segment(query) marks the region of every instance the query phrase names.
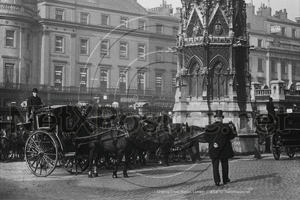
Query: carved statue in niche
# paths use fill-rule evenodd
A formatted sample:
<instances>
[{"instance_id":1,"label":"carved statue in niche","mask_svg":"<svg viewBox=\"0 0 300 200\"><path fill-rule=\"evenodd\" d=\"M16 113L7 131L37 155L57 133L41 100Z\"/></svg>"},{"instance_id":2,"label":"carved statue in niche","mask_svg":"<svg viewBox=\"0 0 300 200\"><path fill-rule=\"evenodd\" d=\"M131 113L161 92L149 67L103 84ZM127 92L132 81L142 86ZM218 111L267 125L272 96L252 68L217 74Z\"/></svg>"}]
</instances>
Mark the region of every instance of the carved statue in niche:
<instances>
[{"instance_id":1,"label":"carved statue in niche","mask_svg":"<svg viewBox=\"0 0 300 200\"><path fill-rule=\"evenodd\" d=\"M212 95L213 93L213 98L217 98L224 97L227 92L225 91L227 90L225 82L226 80L226 72L225 67L221 62L217 62L213 68L212 89L213 87Z\"/></svg>"},{"instance_id":2,"label":"carved statue in niche","mask_svg":"<svg viewBox=\"0 0 300 200\"><path fill-rule=\"evenodd\" d=\"M214 27L214 31L216 35L220 35L219 36L223 34L223 30L222 25L220 21L221 20L218 20L215 25Z\"/></svg>"},{"instance_id":3,"label":"carved statue in niche","mask_svg":"<svg viewBox=\"0 0 300 200\"><path fill-rule=\"evenodd\" d=\"M190 69L190 79L189 84L190 82L189 86L190 90L189 88L189 95L193 97L194 97L198 96L197 91L198 86L199 88L198 83L199 73L200 67L198 63L196 62L195 62Z\"/></svg>"},{"instance_id":4,"label":"carved statue in niche","mask_svg":"<svg viewBox=\"0 0 300 200\"><path fill-rule=\"evenodd\" d=\"M197 23L196 27L195 25L193 29L192 37L197 37L201 35L201 29L199 24Z\"/></svg>"}]
</instances>

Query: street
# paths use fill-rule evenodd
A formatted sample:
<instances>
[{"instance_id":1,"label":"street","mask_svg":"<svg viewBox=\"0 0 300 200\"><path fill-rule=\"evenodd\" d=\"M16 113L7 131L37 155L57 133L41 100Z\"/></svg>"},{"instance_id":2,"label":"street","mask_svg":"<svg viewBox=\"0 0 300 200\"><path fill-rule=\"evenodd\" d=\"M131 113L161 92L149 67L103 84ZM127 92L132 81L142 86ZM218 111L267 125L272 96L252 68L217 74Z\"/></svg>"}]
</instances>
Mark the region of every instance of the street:
<instances>
[{"instance_id":1,"label":"street","mask_svg":"<svg viewBox=\"0 0 300 200\"><path fill-rule=\"evenodd\" d=\"M300 166L298 154L293 158L289 158L284 152L279 160L275 161L272 154L263 154L261 159L254 159L253 156L237 156L230 161L230 173L231 183L215 187L212 176L212 170L210 159L206 157L197 163L171 163L171 166L167 167L151 163L139 169L134 169L129 171L129 178L122 178L122 166L119 170L118 174L120 178L112 179L112 172L104 168L98 169L99 177L91 179L87 177L87 172L76 176L70 174L60 167L57 167L53 173L47 177L35 177L27 168L25 162L0 162L0 199L4 200L13 199L99 199L148 199L155 200L162 199L162 200L200 199L299 199Z\"/></svg>"}]
</instances>

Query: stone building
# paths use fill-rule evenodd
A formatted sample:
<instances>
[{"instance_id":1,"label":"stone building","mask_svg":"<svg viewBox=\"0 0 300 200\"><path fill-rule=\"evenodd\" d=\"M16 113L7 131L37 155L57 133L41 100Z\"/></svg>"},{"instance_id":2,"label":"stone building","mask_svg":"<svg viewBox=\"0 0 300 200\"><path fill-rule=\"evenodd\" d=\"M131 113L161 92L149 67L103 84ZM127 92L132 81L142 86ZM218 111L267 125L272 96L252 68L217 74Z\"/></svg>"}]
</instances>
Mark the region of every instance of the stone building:
<instances>
[{"instance_id":1,"label":"stone building","mask_svg":"<svg viewBox=\"0 0 300 200\"><path fill-rule=\"evenodd\" d=\"M176 54L169 52L168 47L175 46L179 20L172 16L148 11L134 0L59 0L55 1L49 0L0 0L1 29L0 36L4 38L1 53L2 76L0 73L1 93L9 95L2 95L3 107L8 102L15 101L18 105L29 96L33 87L39 88L40 95L46 104L76 103L80 101L90 101L94 100L102 104L110 104L115 101L119 102L121 107L127 107L138 101L151 101L155 100L169 106L173 105L175 93Z\"/></svg>"},{"instance_id":2,"label":"stone building","mask_svg":"<svg viewBox=\"0 0 300 200\"><path fill-rule=\"evenodd\" d=\"M286 9L277 11L272 16L272 8L262 4L261 6L255 14L255 7L251 4L247 4L247 27L250 37L250 55L249 62L252 78L252 82L251 99L260 112L265 112L265 104L269 97L272 97L277 107L282 106L288 108L295 104L299 104L300 76L300 20L293 21L288 19L288 14Z\"/></svg>"}]
</instances>

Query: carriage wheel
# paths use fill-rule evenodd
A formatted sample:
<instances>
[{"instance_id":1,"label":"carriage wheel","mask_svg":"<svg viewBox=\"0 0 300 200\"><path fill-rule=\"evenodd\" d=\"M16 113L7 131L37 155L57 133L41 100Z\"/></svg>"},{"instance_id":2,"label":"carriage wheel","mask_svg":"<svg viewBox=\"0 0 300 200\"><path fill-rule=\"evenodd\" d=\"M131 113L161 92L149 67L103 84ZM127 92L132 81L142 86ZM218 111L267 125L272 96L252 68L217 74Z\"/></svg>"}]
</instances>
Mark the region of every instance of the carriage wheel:
<instances>
[{"instance_id":1,"label":"carriage wheel","mask_svg":"<svg viewBox=\"0 0 300 200\"><path fill-rule=\"evenodd\" d=\"M32 133L27 140L25 146L25 158L26 164L29 170L35 175L39 177L45 177L51 174L55 168L58 161L58 150L56 142L53 136L48 133L49 132L37 130Z\"/></svg>"},{"instance_id":2,"label":"carriage wheel","mask_svg":"<svg viewBox=\"0 0 300 200\"><path fill-rule=\"evenodd\" d=\"M280 137L278 135L274 134L272 136L272 145L273 155L275 159L275 160L279 160L281 152L281 148Z\"/></svg>"},{"instance_id":3,"label":"carriage wheel","mask_svg":"<svg viewBox=\"0 0 300 200\"><path fill-rule=\"evenodd\" d=\"M62 163L65 170L71 174L80 174L82 173L88 168L89 164L89 156L87 155L78 155L76 156L69 156L63 157L61 163Z\"/></svg>"},{"instance_id":4,"label":"carriage wheel","mask_svg":"<svg viewBox=\"0 0 300 200\"><path fill-rule=\"evenodd\" d=\"M292 148L287 148L287 156L288 154L289 158L293 158L295 154L295 150Z\"/></svg>"}]
</instances>

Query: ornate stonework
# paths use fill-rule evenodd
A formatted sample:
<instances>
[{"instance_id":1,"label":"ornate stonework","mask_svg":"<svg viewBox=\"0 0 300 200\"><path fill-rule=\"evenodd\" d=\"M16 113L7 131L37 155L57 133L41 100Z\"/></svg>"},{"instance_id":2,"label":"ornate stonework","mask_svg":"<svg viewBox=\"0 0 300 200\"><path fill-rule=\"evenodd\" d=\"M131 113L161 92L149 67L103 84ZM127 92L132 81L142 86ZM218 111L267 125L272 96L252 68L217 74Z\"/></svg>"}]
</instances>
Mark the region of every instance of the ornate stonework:
<instances>
[{"instance_id":1,"label":"ornate stonework","mask_svg":"<svg viewBox=\"0 0 300 200\"><path fill-rule=\"evenodd\" d=\"M180 42L178 42L176 48L179 52L178 61L179 65L178 72L185 70L188 74L180 74L177 80L179 86L176 97L174 110L175 114L175 121L182 122L189 122L195 125L204 126L212 122L211 115L215 110L220 109L224 111L231 120L238 124L242 124L238 130L247 130L247 124L241 116L247 116L251 118L251 108L249 96L250 77L248 63L249 40L246 27L246 14L245 7L246 5L244 0L184 0L182 7L181 30L179 34ZM197 120L200 116L204 120Z\"/></svg>"}]
</instances>

